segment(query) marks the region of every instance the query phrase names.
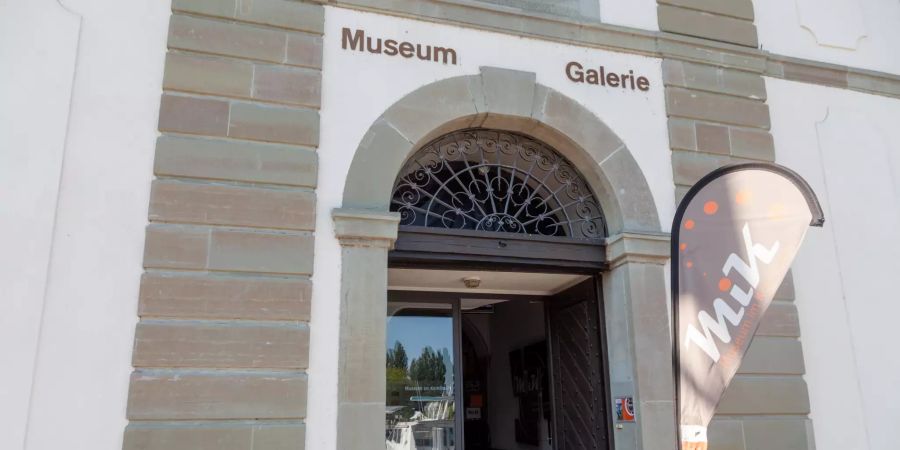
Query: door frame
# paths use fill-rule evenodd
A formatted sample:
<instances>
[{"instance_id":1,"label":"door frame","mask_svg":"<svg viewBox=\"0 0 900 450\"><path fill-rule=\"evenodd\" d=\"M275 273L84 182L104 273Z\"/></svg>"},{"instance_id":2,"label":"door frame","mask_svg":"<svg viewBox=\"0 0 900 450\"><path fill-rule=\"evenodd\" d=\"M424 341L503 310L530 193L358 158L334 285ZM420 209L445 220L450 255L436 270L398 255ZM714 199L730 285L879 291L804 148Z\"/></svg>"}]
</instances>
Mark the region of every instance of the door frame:
<instances>
[{"instance_id":1,"label":"door frame","mask_svg":"<svg viewBox=\"0 0 900 450\"><path fill-rule=\"evenodd\" d=\"M553 375L550 337L551 329L549 325L548 304L557 294L547 296L490 294L475 294L462 291L444 292L387 290L387 301L413 301L421 303L433 303L450 304L452 310L454 357L454 402L457 413L454 421L456 441L458 450L465 450L465 420L464 399L462 393L463 380L462 355L462 320L461 297L494 298L514 298L520 300L541 300L545 306L545 327L548 356L550 392L553 435L552 448L556 450L556 420L557 416ZM606 450L614 450L614 419L612 415L612 404L609 363L602 283L602 272L588 262L584 267L572 267L565 271L557 269L556 273L561 273L582 275L589 274L590 278L580 283L591 281L593 292L596 297L600 358L602 373L603 400L607 433ZM533 266L523 268L521 264L499 262L492 259L483 265L475 264L482 270L513 272L533 272L540 270ZM391 251L388 255L388 268L409 268L404 254ZM464 264L447 264L442 260L440 265L434 266L425 265L416 267L427 269L448 269L464 270L473 268Z\"/></svg>"}]
</instances>

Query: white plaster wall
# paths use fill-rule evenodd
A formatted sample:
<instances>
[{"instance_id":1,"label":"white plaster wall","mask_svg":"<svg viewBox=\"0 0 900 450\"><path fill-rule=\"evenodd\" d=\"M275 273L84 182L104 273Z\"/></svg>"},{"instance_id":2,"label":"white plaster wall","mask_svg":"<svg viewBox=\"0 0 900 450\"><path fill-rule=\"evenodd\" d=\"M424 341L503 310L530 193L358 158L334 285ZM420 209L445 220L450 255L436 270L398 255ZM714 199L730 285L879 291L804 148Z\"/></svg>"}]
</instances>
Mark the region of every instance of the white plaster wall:
<instances>
[{"instance_id":1,"label":"white plaster wall","mask_svg":"<svg viewBox=\"0 0 900 450\"><path fill-rule=\"evenodd\" d=\"M0 279L5 294L0 306L0 350L4 359L0 379L0 449L120 449L125 422L125 411L149 193L170 5L168 1L66 0L63 5L51 0L0 3L0 136L0 181L2 185Z\"/></svg>"},{"instance_id":2,"label":"white plaster wall","mask_svg":"<svg viewBox=\"0 0 900 450\"><path fill-rule=\"evenodd\" d=\"M893 282L898 278L896 258L900 253L900 163L900 100L776 79L766 79L778 162L798 171L815 189L825 211L825 228L812 228L793 267L816 445L819 450L895 450L900 437L900 357L893 346L900 307Z\"/></svg>"},{"instance_id":3,"label":"white plaster wall","mask_svg":"<svg viewBox=\"0 0 900 450\"><path fill-rule=\"evenodd\" d=\"M537 82L553 88L581 102L607 124L626 144L643 170L651 189L665 231L674 213L674 194L660 64L657 59L539 41L473 30L327 7L324 47L319 173L317 192L317 222L311 328L309 414L307 429L307 449L333 449L335 445L340 274L340 247L333 234L332 209L340 207L345 179L355 151L367 129L390 105L420 86L450 77L477 74L481 65L536 72ZM455 66L341 49L341 27L365 29L369 35L456 48L460 64ZM648 92L614 89L570 82L565 76L564 65L573 59L589 66L605 65L607 69L632 70L651 79L651 88Z\"/></svg>"},{"instance_id":4,"label":"white plaster wall","mask_svg":"<svg viewBox=\"0 0 900 450\"><path fill-rule=\"evenodd\" d=\"M868 69L900 74L900 17L900 2L893 0L754 0L755 20L762 48L774 53Z\"/></svg>"},{"instance_id":5,"label":"white plaster wall","mask_svg":"<svg viewBox=\"0 0 900 450\"><path fill-rule=\"evenodd\" d=\"M600 0L600 13L601 21L605 23L655 31L658 31L657 4L656 0Z\"/></svg>"}]
</instances>

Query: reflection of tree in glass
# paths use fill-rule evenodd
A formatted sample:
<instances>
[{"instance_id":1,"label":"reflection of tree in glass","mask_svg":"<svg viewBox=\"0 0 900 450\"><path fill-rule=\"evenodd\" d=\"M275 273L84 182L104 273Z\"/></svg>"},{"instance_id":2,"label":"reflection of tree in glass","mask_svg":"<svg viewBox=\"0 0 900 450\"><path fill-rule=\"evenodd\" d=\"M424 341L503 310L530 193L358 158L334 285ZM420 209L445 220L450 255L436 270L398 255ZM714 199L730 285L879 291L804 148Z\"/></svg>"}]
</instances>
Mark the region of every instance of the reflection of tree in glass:
<instances>
[{"instance_id":1,"label":"reflection of tree in glass","mask_svg":"<svg viewBox=\"0 0 900 450\"><path fill-rule=\"evenodd\" d=\"M390 368L401 369L405 374L408 363L408 359L405 348L399 341L395 341L394 347L392 349L388 349L387 354L387 367Z\"/></svg>"},{"instance_id":2,"label":"reflection of tree in glass","mask_svg":"<svg viewBox=\"0 0 900 450\"><path fill-rule=\"evenodd\" d=\"M430 347L425 347L419 357L412 360L409 367L409 375L411 379L423 386L445 386L447 371L444 360L441 354ZM448 353L446 349L443 351Z\"/></svg>"}]
</instances>

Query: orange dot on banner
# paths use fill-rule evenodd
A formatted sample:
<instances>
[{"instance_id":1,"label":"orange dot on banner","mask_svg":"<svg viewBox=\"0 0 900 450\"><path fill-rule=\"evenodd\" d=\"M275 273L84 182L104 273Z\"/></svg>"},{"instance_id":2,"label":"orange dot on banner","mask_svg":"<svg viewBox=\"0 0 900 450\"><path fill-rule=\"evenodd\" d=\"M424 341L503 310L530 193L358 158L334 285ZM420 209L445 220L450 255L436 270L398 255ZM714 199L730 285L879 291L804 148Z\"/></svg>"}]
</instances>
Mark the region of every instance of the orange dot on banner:
<instances>
[{"instance_id":1,"label":"orange dot on banner","mask_svg":"<svg viewBox=\"0 0 900 450\"><path fill-rule=\"evenodd\" d=\"M730 290L728 289L732 287L732 282L727 278L721 278L719 282L719 287L720 291L724 292Z\"/></svg>"},{"instance_id":2,"label":"orange dot on banner","mask_svg":"<svg viewBox=\"0 0 900 450\"><path fill-rule=\"evenodd\" d=\"M750 191L746 190L742 190L738 191L735 197L735 202L740 205L741 205L745 204L749 202L751 198L751 194Z\"/></svg>"},{"instance_id":3,"label":"orange dot on banner","mask_svg":"<svg viewBox=\"0 0 900 450\"><path fill-rule=\"evenodd\" d=\"M717 202L713 201L707 201L704 205L704 212L708 215L712 215L716 213L718 209L718 205Z\"/></svg>"},{"instance_id":4,"label":"orange dot on banner","mask_svg":"<svg viewBox=\"0 0 900 450\"><path fill-rule=\"evenodd\" d=\"M703 277L707 277L707 273L705 272L702 273Z\"/></svg>"},{"instance_id":5,"label":"orange dot on banner","mask_svg":"<svg viewBox=\"0 0 900 450\"><path fill-rule=\"evenodd\" d=\"M686 229L691 230L694 228L695 224L695 223L693 220L689 219L685 221L684 226Z\"/></svg>"},{"instance_id":6,"label":"orange dot on banner","mask_svg":"<svg viewBox=\"0 0 900 450\"><path fill-rule=\"evenodd\" d=\"M681 243L679 247L681 251L682 251L686 250L687 244L685 243Z\"/></svg>"},{"instance_id":7,"label":"orange dot on banner","mask_svg":"<svg viewBox=\"0 0 900 450\"><path fill-rule=\"evenodd\" d=\"M693 267L693 263L692 261L688 261L687 260L686 265L688 268L692 268Z\"/></svg>"}]
</instances>

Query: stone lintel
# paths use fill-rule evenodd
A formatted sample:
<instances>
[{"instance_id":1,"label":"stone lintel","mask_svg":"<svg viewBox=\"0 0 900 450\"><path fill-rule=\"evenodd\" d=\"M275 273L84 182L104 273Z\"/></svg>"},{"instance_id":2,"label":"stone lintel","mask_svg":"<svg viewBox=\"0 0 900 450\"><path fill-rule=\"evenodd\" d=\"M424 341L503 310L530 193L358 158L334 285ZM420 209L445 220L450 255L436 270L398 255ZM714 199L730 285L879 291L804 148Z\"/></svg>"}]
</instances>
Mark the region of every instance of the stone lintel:
<instances>
[{"instance_id":1,"label":"stone lintel","mask_svg":"<svg viewBox=\"0 0 900 450\"><path fill-rule=\"evenodd\" d=\"M392 249L397 237L400 218L399 213L383 211L362 209L336 208L332 212L336 236L339 240L342 246L365 247L380 247Z\"/></svg>"},{"instance_id":2,"label":"stone lintel","mask_svg":"<svg viewBox=\"0 0 900 450\"><path fill-rule=\"evenodd\" d=\"M606 239L607 260L612 268L631 262L658 264L664 264L670 259L670 236L666 233L652 233L644 232L624 231Z\"/></svg>"}]
</instances>

